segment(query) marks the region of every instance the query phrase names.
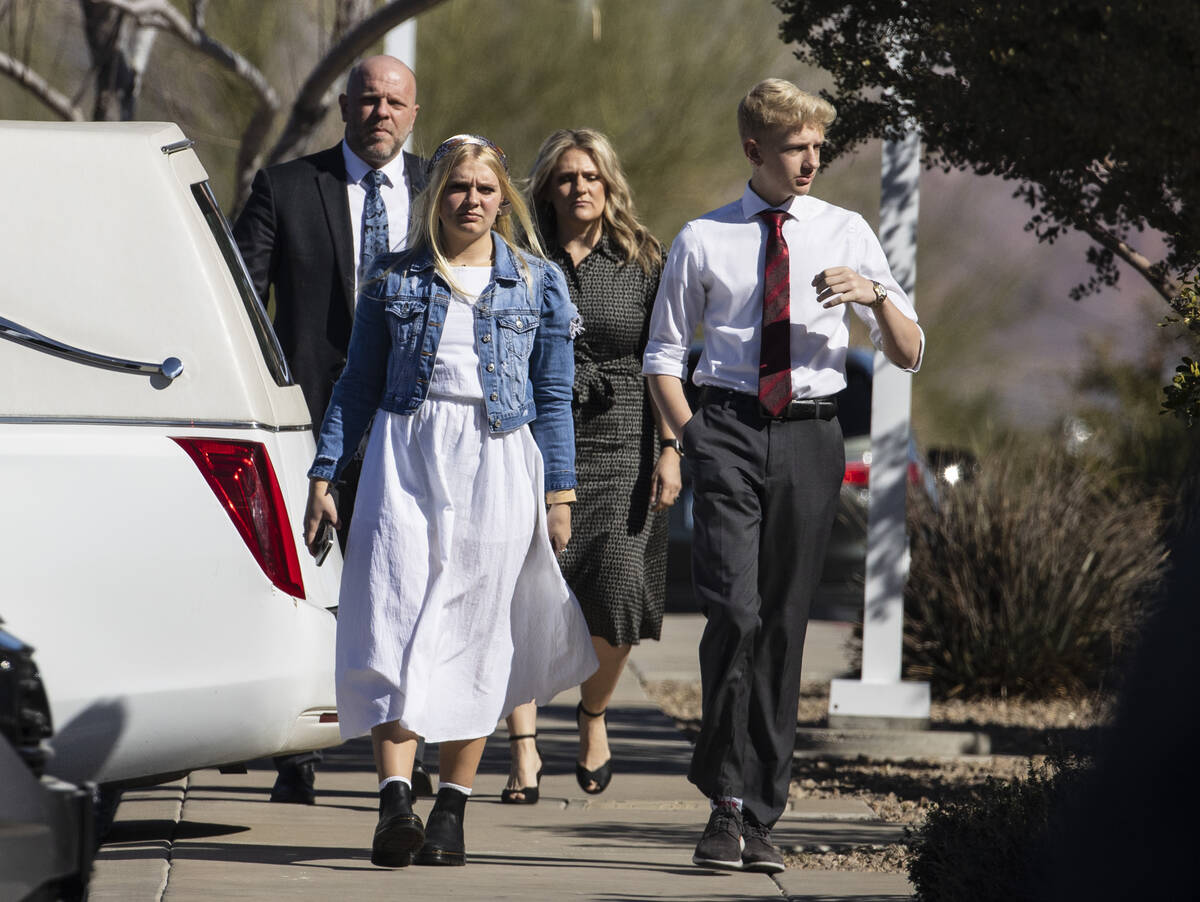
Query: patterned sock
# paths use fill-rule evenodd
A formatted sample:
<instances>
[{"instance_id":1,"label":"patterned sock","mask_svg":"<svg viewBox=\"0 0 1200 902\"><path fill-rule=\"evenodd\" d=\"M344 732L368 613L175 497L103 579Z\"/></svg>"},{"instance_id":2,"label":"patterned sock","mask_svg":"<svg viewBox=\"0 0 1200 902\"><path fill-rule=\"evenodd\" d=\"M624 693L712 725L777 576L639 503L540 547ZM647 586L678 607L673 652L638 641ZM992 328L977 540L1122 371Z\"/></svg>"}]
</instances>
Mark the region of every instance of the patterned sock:
<instances>
[{"instance_id":1,"label":"patterned sock","mask_svg":"<svg viewBox=\"0 0 1200 902\"><path fill-rule=\"evenodd\" d=\"M719 806L724 806L731 807L740 812L743 807L743 802L742 798L729 796L719 796L710 800L710 809L715 809Z\"/></svg>"}]
</instances>

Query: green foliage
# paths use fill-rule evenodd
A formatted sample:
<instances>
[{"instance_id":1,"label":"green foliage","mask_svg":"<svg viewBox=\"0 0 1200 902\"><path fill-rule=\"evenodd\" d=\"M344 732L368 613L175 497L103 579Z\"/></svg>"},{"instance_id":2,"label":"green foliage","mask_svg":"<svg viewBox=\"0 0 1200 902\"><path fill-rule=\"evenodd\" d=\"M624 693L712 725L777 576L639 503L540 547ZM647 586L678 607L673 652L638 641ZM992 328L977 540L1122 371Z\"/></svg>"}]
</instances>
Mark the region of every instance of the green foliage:
<instances>
[{"instance_id":1,"label":"green foliage","mask_svg":"<svg viewBox=\"0 0 1200 902\"><path fill-rule=\"evenodd\" d=\"M1052 447L1024 455L1005 448L984 456L975 479L944 491L936 504L921 493L910 493L911 568L905 595L904 663L907 677L928 680L937 696L1053 695L1075 693L1104 686L1162 578L1165 554L1161 541L1161 504L1140 494L1140 487L1116 480Z\"/></svg>"},{"instance_id":2,"label":"green foliage","mask_svg":"<svg viewBox=\"0 0 1200 902\"><path fill-rule=\"evenodd\" d=\"M1200 99L1200 6L1192 0L1074 0L1068 3L1057 0L913 0L847 4L842 0L775 0L784 15L781 37L799 45L797 57L833 73L839 118L833 130L834 153L847 151L869 138L898 135L910 119L920 125L930 165L966 169L1020 182L1017 193L1032 209L1028 227L1051 243L1070 228L1085 231L1098 243L1087 254L1094 274L1074 292L1077 297L1118 281L1117 259L1129 261L1165 296L1169 280L1200 264L1200 173L1189 141ZM1158 264L1138 263L1125 249L1146 228L1159 232L1167 252Z\"/></svg>"},{"instance_id":3,"label":"green foliage","mask_svg":"<svg viewBox=\"0 0 1200 902\"><path fill-rule=\"evenodd\" d=\"M1125 479L1134 479L1149 492L1171 489L1200 459L1200 435L1190 434L1182 422L1164 416L1155 398L1172 344L1150 342L1139 357L1128 360L1116 360L1105 343L1092 342L1076 380L1076 388L1085 393L1085 400L1075 408L1074 419L1084 424L1090 436L1080 450Z\"/></svg>"},{"instance_id":4,"label":"green foliage","mask_svg":"<svg viewBox=\"0 0 1200 902\"><path fill-rule=\"evenodd\" d=\"M925 823L911 835L908 873L919 902L1008 902L1038 898L1041 881L1035 872L1038 846L1045 834L1052 812L1064 796L1079 790L1088 771L1077 759L1058 759L1038 767L1031 764L1027 779L1010 782L990 778L973 799L934 806Z\"/></svg>"},{"instance_id":5,"label":"green foliage","mask_svg":"<svg viewBox=\"0 0 1200 902\"><path fill-rule=\"evenodd\" d=\"M1200 508L1200 430L1191 429L1183 418L1167 417L1155 397L1165 368L1165 361L1179 352L1167 329L1160 330L1137 359L1129 361L1115 361L1104 344L1093 343L1075 386L1086 394L1087 401L1077 407L1066 432L1079 431L1088 438L1079 445L1078 453L1090 459L1098 469L1108 472L1110 481L1119 482L1146 495L1157 495L1165 501L1168 534L1178 531Z\"/></svg>"},{"instance_id":6,"label":"green foliage","mask_svg":"<svg viewBox=\"0 0 1200 902\"><path fill-rule=\"evenodd\" d=\"M1200 420L1200 361L1185 356L1176 368L1171 384L1164 387L1163 411L1172 413L1189 427ZM1187 329L1194 342L1200 345L1200 272L1183 284L1179 293L1170 303L1177 316L1165 318L1162 325L1181 324Z\"/></svg>"}]
</instances>

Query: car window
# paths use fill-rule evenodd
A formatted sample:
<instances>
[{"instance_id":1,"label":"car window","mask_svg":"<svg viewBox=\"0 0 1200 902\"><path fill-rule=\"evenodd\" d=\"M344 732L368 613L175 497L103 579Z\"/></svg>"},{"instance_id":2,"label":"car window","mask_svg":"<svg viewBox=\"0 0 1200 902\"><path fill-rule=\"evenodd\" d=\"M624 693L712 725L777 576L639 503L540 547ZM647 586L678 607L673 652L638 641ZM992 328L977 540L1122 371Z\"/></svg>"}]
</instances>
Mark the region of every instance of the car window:
<instances>
[{"instance_id":1,"label":"car window","mask_svg":"<svg viewBox=\"0 0 1200 902\"><path fill-rule=\"evenodd\" d=\"M258 297L243 260L234 243L229 225L218 205L207 181L192 184L192 193L216 241L240 295L253 328L264 360L276 384L283 386L294 384L289 368L264 306Z\"/></svg>"}]
</instances>

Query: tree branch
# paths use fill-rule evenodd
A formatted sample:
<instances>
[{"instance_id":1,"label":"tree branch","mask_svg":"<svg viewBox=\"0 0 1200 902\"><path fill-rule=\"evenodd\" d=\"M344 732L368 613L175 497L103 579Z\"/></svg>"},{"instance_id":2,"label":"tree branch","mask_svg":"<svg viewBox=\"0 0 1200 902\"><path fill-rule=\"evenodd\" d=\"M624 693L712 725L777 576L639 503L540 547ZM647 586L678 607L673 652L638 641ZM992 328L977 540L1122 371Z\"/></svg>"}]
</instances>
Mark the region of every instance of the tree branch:
<instances>
[{"instance_id":1,"label":"tree branch","mask_svg":"<svg viewBox=\"0 0 1200 902\"><path fill-rule=\"evenodd\" d=\"M1079 224L1079 228L1100 245L1111 252L1128 265L1148 282L1161 297L1169 303L1178 291L1179 285L1164 274L1163 268L1152 263L1146 256L1094 221L1086 221Z\"/></svg>"},{"instance_id":2,"label":"tree branch","mask_svg":"<svg viewBox=\"0 0 1200 902\"><path fill-rule=\"evenodd\" d=\"M268 165L278 162L294 154L302 141L323 119L333 100L331 88L335 80L388 31L409 19L439 4L443 0L393 0L351 29L336 43L316 66L302 85L284 129L267 158Z\"/></svg>"},{"instance_id":3,"label":"tree branch","mask_svg":"<svg viewBox=\"0 0 1200 902\"><path fill-rule=\"evenodd\" d=\"M173 6L164 0L90 0L91 3L106 5L125 11L136 19L140 26L167 31L198 51L214 60L243 80L257 96L257 106L243 132L238 154L238 179L240 184L244 172L252 173L261 163L263 145L280 105L277 92L258 68L226 45L214 39ZM193 11L202 22L205 4L199 2L193 7Z\"/></svg>"},{"instance_id":4,"label":"tree branch","mask_svg":"<svg viewBox=\"0 0 1200 902\"><path fill-rule=\"evenodd\" d=\"M81 109L66 96L55 89L39 74L23 63L0 51L0 74L6 75L27 91L62 119L69 121L83 121L87 118Z\"/></svg>"},{"instance_id":5,"label":"tree branch","mask_svg":"<svg viewBox=\"0 0 1200 902\"><path fill-rule=\"evenodd\" d=\"M213 59L245 81L258 96L261 104L278 108L279 104L277 93L259 69L245 58L201 29L195 26L178 10L164 0L89 0L93 4L110 6L128 13L136 19L139 25L169 32L202 53Z\"/></svg>"},{"instance_id":6,"label":"tree branch","mask_svg":"<svg viewBox=\"0 0 1200 902\"><path fill-rule=\"evenodd\" d=\"M208 0L192 0L191 7L191 21L194 27L201 30L205 29L205 19Z\"/></svg>"}]
</instances>

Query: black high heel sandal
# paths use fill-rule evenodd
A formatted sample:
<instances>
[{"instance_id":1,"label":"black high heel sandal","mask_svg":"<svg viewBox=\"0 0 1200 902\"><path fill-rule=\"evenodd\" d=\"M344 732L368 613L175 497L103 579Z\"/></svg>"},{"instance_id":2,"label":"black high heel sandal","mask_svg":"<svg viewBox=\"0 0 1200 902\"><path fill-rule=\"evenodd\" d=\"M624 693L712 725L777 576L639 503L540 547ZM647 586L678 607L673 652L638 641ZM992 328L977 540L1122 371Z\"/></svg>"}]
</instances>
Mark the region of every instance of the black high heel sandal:
<instances>
[{"instance_id":1,"label":"black high heel sandal","mask_svg":"<svg viewBox=\"0 0 1200 902\"><path fill-rule=\"evenodd\" d=\"M587 794L600 794L608 787L612 777L611 757L596 770L588 770L580 763L576 762L576 778L581 789ZM581 700L576 708L576 717L577 729L581 728L581 719L583 715L591 718L603 718L607 727L606 708L599 712L593 713L584 708Z\"/></svg>"},{"instance_id":2,"label":"black high heel sandal","mask_svg":"<svg viewBox=\"0 0 1200 902\"><path fill-rule=\"evenodd\" d=\"M507 738L510 743L518 740L529 739L535 739L535 750L543 764L539 769L536 775L536 781L534 785L529 787L521 787L513 789L506 788L501 791L500 796L501 803L514 804L538 804L540 793L540 781L543 775L544 765L540 750L536 742L537 732L529 734L511 735Z\"/></svg>"}]
</instances>

